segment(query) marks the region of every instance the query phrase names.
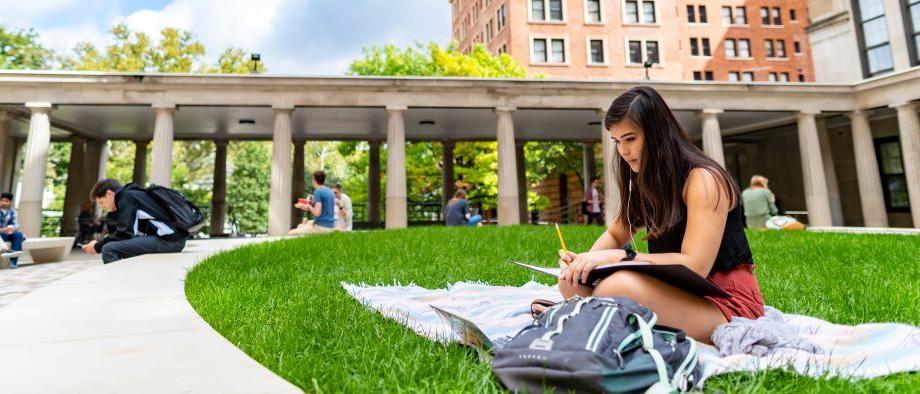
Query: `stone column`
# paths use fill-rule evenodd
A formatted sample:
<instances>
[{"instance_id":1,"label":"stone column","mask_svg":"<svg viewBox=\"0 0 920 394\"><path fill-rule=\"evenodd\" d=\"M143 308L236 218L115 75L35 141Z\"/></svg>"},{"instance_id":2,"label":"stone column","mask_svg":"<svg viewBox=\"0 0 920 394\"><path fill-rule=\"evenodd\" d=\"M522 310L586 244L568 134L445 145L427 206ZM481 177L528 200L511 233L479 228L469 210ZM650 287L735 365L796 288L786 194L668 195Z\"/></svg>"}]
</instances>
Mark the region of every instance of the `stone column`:
<instances>
[{"instance_id":1,"label":"stone column","mask_svg":"<svg viewBox=\"0 0 920 394\"><path fill-rule=\"evenodd\" d=\"M107 177L107 167L109 158L110 150L107 140L100 141L101 145L100 153L98 162L97 173L97 179L103 179Z\"/></svg>"},{"instance_id":2,"label":"stone column","mask_svg":"<svg viewBox=\"0 0 920 394\"><path fill-rule=\"evenodd\" d=\"M8 112L0 110L0 189L7 191L9 183L9 176L11 169L11 154L12 140L9 136L9 122L11 118Z\"/></svg>"},{"instance_id":3,"label":"stone column","mask_svg":"<svg viewBox=\"0 0 920 394\"><path fill-rule=\"evenodd\" d=\"M306 141L302 140L294 140L293 181L291 205L292 210L291 227L295 227L302 221L303 215L303 211L292 206L297 202L298 198L303 198L305 187L304 183L305 173L305 168L304 149Z\"/></svg>"},{"instance_id":4,"label":"stone column","mask_svg":"<svg viewBox=\"0 0 920 394\"><path fill-rule=\"evenodd\" d=\"M136 149L134 162L132 182L143 187L146 181L146 169L147 153L148 141L135 141Z\"/></svg>"},{"instance_id":5,"label":"stone column","mask_svg":"<svg viewBox=\"0 0 920 394\"><path fill-rule=\"evenodd\" d=\"M226 211L226 197L227 185L226 181L227 175L227 140L215 140L215 155L212 192L210 227L210 236L219 236L224 235L224 230Z\"/></svg>"},{"instance_id":6,"label":"stone column","mask_svg":"<svg viewBox=\"0 0 920 394\"><path fill-rule=\"evenodd\" d=\"M442 156L443 169L442 176L442 207L446 206L447 202L451 199L454 192L454 182L455 178L454 171L454 153L455 143L451 141L445 141L441 143L443 151Z\"/></svg>"},{"instance_id":7,"label":"stone column","mask_svg":"<svg viewBox=\"0 0 920 394\"><path fill-rule=\"evenodd\" d=\"M390 229L407 228L407 187L405 155L405 134L404 113L408 108L404 106L387 106L388 125L387 134L387 167L385 228Z\"/></svg>"},{"instance_id":8,"label":"stone column","mask_svg":"<svg viewBox=\"0 0 920 394\"><path fill-rule=\"evenodd\" d=\"M869 227L888 227L888 220L884 200L880 177L878 164L867 113L860 110L847 114L851 121L852 135L857 176L864 226Z\"/></svg>"},{"instance_id":9,"label":"stone column","mask_svg":"<svg viewBox=\"0 0 920 394\"><path fill-rule=\"evenodd\" d=\"M168 187L171 187L172 153L173 148L174 120L175 105L168 104L166 105L153 105L156 113L152 152L152 157L150 175L150 183Z\"/></svg>"},{"instance_id":10,"label":"stone column","mask_svg":"<svg viewBox=\"0 0 920 394\"><path fill-rule=\"evenodd\" d=\"M84 186L87 196L94 184L100 179L99 175L105 141L95 140L88 140L85 145L85 152L83 172Z\"/></svg>"},{"instance_id":11,"label":"stone column","mask_svg":"<svg viewBox=\"0 0 920 394\"><path fill-rule=\"evenodd\" d=\"M826 179L815 118L819 111L806 111L797 113L799 147L803 170L803 181L806 198L806 203L808 214L808 225L814 227L832 225L830 205L828 195Z\"/></svg>"},{"instance_id":12,"label":"stone column","mask_svg":"<svg viewBox=\"0 0 920 394\"><path fill-rule=\"evenodd\" d=\"M834 163L830 141L826 124L826 119L816 119L816 124L818 132L821 154L827 183L828 195L831 211L831 217L832 225L837 226L844 226L842 208Z\"/></svg>"},{"instance_id":13,"label":"stone column","mask_svg":"<svg viewBox=\"0 0 920 394\"><path fill-rule=\"evenodd\" d=\"M718 115L724 111L720 109L703 109L700 113L702 120L703 149L706 154L724 168L725 166L725 161L721 134Z\"/></svg>"},{"instance_id":14,"label":"stone column","mask_svg":"<svg viewBox=\"0 0 920 394\"><path fill-rule=\"evenodd\" d=\"M602 146L603 173L604 213L606 226L612 225L619 209L620 201L619 187L617 181L618 177L617 172L617 166L618 154L610 133L603 125L603 119L606 113L606 109L599 109L599 116L601 120L600 131Z\"/></svg>"},{"instance_id":15,"label":"stone column","mask_svg":"<svg viewBox=\"0 0 920 394\"><path fill-rule=\"evenodd\" d=\"M908 102L891 106L897 110L898 117L899 133L905 175L909 197L909 201L914 228L920 228L920 117L918 117L917 107L916 103Z\"/></svg>"},{"instance_id":16,"label":"stone column","mask_svg":"<svg viewBox=\"0 0 920 394\"><path fill-rule=\"evenodd\" d=\"M496 107L495 111L497 118L497 140L498 162L498 189L497 208L498 224L503 226L520 224L519 197L517 178L517 169L515 153L515 145L514 126L512 113L517 109L513 107Z\"/></svg>"},{"instance_id":17,"label":"stone column","mask_svg":"<svg viewBox=\"0 0 920 394\"><path fill-rule=\"evenodd\" d=\"M268 236L278 236L287 234L291 220L291 211L290 207L292 168L291 158L292 148L292 119L293 107L273 107L274 113L274 125L272 150L268 229Z\"/></svg>"},{"instance_id":18,"label":"stone column","mask_svg":"<svg viewBox=\"0 0 920 394\"><path fill-rule=\"evenodd\" d=\"M25 105L31 112L29 131L26 144L27 146L18 211L19 217L20 231L28 238L36 238L40 236L42 221L42 198L47 162L47 156L50 144L50 113L53 106L49 103L30 102Z\"/></svg>"},{"instance_id":19,"label":"stone column","mask_svg":"<svg viewBox=\"0 0 920 394\"><path fill-rule=\"evenodd\" d=\"M77 233L78 229L78 219L79 209L83 202L89 200L89 196L85 193L86 188L83 184L84 177L83 173L84 153L85 139L81 137L74 137L72 140L72 147L68 167L68 171L63 211L62 216L61 236L71 236Z\"/></svg>"},{"instance_id":20,"label":"stone column","mask_svg":"<svg viewBox=\"0 0 920 394\"><path fill-rule=\"evenodd\" d=\"M374 226L380 223L380 195L381 191L380 184L381 173L380 168L380 141L369 141L368 190L368 196L366 210L367 221Z\"/></svg>"},{"instance_id":21,"label":"stone column","mask_svg":"<svg viewBox=\"0 0 920 394\"><path fill-rule=\"evenodd\" d=\"M517 173L518 200L520 215L520 223L529 223L529 219L528 216L529 210L527 202L528 192L526 177L526 160L524 147L525 141L517 141L515 144L515 153Z\"/></svg>"},{"instance_id":22,"label":"stone column","mask_svg":"<svg viewBox=\"0 0 920 394\"><path fill-rule=\"evenodd\" d=\"M22 172L21 170L24 164L24 149L23 149L25 142L22 138L12 138L12 156L10 164L10 180L9 191L15 193L17 188L20 184Z\"/></svg>"}]
</instances>

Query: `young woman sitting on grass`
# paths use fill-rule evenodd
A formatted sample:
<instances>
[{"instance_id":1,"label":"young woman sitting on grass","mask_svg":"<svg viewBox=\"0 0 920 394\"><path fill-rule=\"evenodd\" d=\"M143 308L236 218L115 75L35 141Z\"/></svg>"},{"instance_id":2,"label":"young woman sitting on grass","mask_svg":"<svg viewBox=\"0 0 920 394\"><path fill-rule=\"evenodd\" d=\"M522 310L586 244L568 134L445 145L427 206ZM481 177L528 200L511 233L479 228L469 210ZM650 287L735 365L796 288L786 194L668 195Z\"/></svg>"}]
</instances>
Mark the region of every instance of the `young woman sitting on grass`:
<instances>
[{"instance_id":1,"label":"young woman sitting on grass","mask_svg":"<svg viewBox=\"0 0 920 394\"><path fill-rule=\"evenodd\" d=\"M631 298L656 312L659 324L683 329L697 341L708 343L715 327L737 316L755 319L764 314L764 302L755 277L752 256L744 230L742 207L739 203L739 188L726 171L692 144L661 96L651 87L636 87L616 98L606 113L604 124L617 147L618 183L620 191L620 207L614 223L601 235L588 252L577 254L560 250L559 264L564 269L559 281L560 291L565 298L575 296L618 296ZM584 282L590 270L599 265L628 260L646 261L656 264L682 264L710 280L734 297L730 298L701 297L684 291L647 275L629 271L619 271L603 280L594 288L585 286ZM648 254L625 249L640 226L647 228Z\"/></svg>"}]
</instances>

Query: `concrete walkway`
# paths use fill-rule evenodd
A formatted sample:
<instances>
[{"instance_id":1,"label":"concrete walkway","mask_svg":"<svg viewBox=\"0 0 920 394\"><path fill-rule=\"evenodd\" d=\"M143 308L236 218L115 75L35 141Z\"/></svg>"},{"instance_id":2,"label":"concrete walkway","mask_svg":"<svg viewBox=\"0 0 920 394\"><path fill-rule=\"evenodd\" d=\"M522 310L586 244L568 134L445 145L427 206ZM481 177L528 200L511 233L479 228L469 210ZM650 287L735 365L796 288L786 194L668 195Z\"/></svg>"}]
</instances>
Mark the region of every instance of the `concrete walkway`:
<instances>
[{"instance_id":1,"label":"concrete walkway","mask_svg":"<svg viewBox=\"0 0 920 394\"><path fill-rule=\"evenodd\" d=\"M174 392L297 393L302 391L257 363L211 328L193 309L184 296L184 279L189 269L209 254L248 243L267 240L260 239L206 240L190 241L185 252L176 254L146 255L109 265L99 265L65 277L22 296L0 309L0 393L39 393L62 392L77 393Z\"/></svg>"}]
</instances>

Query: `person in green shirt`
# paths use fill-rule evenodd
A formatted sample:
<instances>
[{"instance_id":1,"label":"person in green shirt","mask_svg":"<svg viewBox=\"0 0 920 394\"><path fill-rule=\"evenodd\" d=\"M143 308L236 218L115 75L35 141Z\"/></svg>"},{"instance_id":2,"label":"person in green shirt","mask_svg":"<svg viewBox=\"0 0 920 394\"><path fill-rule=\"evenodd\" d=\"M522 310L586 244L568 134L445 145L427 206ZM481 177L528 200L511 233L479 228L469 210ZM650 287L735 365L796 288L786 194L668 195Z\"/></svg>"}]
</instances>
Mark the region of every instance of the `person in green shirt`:
<instances>
[{"instance_id":1,"label":"person in green shirt","mask_svg":"<svg viewBox=\"0 0 920 394\"><path fill-rule=\"evenodd\" d=\"M750 187L742 192L742 197L747 224L747 227L753 229L761 229L766 228L766 222L771 216L775 216L778 212L775 203L775 197L768 187L768 179L759 175L753 175L750 182Z\"/></svg>"}]
</instances>

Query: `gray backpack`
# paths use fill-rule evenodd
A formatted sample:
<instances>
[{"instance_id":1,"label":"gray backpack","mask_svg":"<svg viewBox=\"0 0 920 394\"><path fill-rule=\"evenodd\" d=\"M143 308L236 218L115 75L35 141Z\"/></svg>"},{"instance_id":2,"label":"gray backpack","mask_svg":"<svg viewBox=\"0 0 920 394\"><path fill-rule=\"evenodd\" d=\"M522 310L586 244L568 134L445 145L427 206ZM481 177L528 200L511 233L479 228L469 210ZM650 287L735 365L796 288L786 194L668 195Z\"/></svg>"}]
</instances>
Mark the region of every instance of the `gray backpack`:
<instances>
[{"instance_id":1,"label":"gray backpack","mask_svg":"<svg viewBox=\"0 0 920 394\"><path fill-rule=\"evenodd\" d=\"M555 390L559 392L656 393L684 392L692 388L699 381L701 373L697 363L697 344L682 331L661 326L655 326L656 316L652 311L627 298L586 298L574 297L543 312L533 324L523 329L508 343L496 352L491 364L493 372L508 389L514 392L536 393Z\"/></svg>"}]
</instances>

